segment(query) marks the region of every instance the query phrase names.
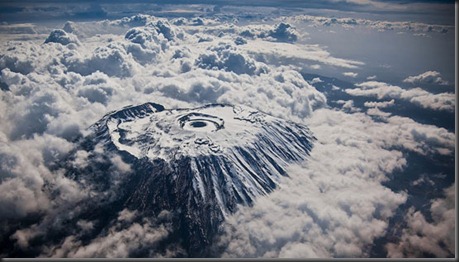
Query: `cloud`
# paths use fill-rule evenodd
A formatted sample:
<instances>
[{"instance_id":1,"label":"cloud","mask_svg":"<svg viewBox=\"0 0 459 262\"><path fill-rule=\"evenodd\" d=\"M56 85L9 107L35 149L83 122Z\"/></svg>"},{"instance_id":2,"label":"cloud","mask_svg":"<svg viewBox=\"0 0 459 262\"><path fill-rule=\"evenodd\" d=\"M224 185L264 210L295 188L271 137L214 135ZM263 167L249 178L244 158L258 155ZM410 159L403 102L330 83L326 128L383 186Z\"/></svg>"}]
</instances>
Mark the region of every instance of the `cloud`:
<instances>
[{"instance_id":1,"label":"cloud","mask_svg":"<svg viewBox=\"0 0 459 262\"><path fill-rule=\"evenodd\" d=\"M454 257L455 255L455 195L455 184L444 190L445 198L436 199L431 202L430 209L432 221L427 220L425 216L419 211L417 211L413 208L409 209L405 217L407 225L403 230L400 239L397 243L390 243L385 246L388 252L388 257L420 257L427 253L439 257Z\"/></svg>"},{"instance_id":2,"label":"cloud","mask_svg":"<svg viewBox=\"0 0 459 262\"><path fill-rule=\"evenodd\" d=\"M138 215L134 212L124 209L119 214L117 221L104 233L85 244L74 235L69 236L57 247L48 247L46 257L56 257L89 258L94 257L117 258L128 257L134 253L141 254L142 250L147 253L148 258L152 256L157 257L159 254L152 253L161 241L167 237L170 233L170 224L164 223L159 224L153 219L144 218L139 220ZM159 215L164 217L164 214ZM133 221L135 219L138 221Z\"/></svg>"},{"instance_id":3,"label":"cloud","mask_svg":"<svg viewBox=\"0 0 459 262\"><path fill-rule=\"evenodd\" d=\"M346 27L364 27L373 29L379 31L394 31L394 30L417 33L429 33L433 32L438 33L446 33L454 29L452 25L444 25L430 24L418 22L392 21L376 20L359 18L345 17L338 18L336 17L330 17L306 15L298 15L296 16L291 16L284 18L288 21L293 23L298 22L305 22L310 23L314 26L319 27L341 26Z\"/></svg>"},{"instance_id":4,"label":"cloud","mask_svg":"<svg viewBox=\"0 0 459 262\"><path fill-rule=\"evenodd\" d=\"M371 75L373 76L369 76L365 79L370 80L374 80L378 77L375 75Z\"/></svg>"},{"instance_id":5,"label":"cloud","mask_svg":"<svg viewBox=\"0 0 459 262\"><path fill-rule=\"evenodd\" d=\"M64 157L67 152L72 149L72 144L63 139L48 135L42 136L35 136L29 139L17 141L4 141L0 143L0 187L3 193L0 199L0 208L2 211L0 216L3 220L23 218L30 214L41 212L47 212L53 204L48 195L49 191L45 189L47 184L53 185L54 189L60 192L59 198L66 199L78 199L81 193L79 188L74 182L63 177L61 173L52 173L49 168L50 164Z\"/></svg>"},{"instance_id":6,"label":"cloud","mask_svg":"<svg viewBox=\"0 0 459 262\"><path fill-rule=\"evenodd\" d=\"M253 54L257 60L275 63L280 60L284 62L294 63L300 61L311 61L337 67L348 68L357 68L365 63L359 61L347 59L335 58L327 51L318 45L293 45L289 43L271 42L273 43L259 40L249 41L246 45L241 45L241 49L246 50L249 54Z\"/></svg>"},{"instance_id":7,"label":"cloud","mask_svg":"<svg viewBox=\"0 0 459 262\"><path fill-rule=\"evenodd\" d=\"M78 73L82 75L89 75L97 71L102 72L110 76L125 77L132 76L137 70L137 63L129 58L129 54L128 52L121 43L111 43L106 46L97 47L89 57L82 57L76 52L70 53L70 55L64 58L64 63L70 71Z\"/></svg>"},{"instance_id":8,"label":"cloud","mask_svg":"<svg viewBox=\"0 0 459 262\"><path fill-rule=\"evenodd\" d=\"M3 34L36 34L37 32L36 26L37 28L37 26L31 23L25 23L21 24L16 24L12 25L6 24L1 24L0 27L0 32Z\"/></svg>"},{"instance_id":9,"label":"cloud","mask_svg":"<svg viewBox=\"0 0 459 262\"><path fill-rule=\"evenodd\" d=\"M408 101L421 107L436 110L440 110L450 112L454 112L456 102L454 93L442 93L434 94L419 88L405 89L382 82L373 81L369 81L355 85L359 88L350 89L346 89L345 92L354 96L362 96L377 97L378 99L391 98L402 99Z\"/></svg>"},{"instance_id":10,"label":"cloud","mask_svg":"<svg viewBox=\"0 0 459 262\"><path fill-rule=\"evenodd\" d=\"M317 64L313 64L315 65L308 66L312 69L317 70L321 68L321 66Z\"/></svg>"},{"instance_id":11,"label":"cloud","mask_svg":"<svg viewBox=\"0 0 459 262\"><path fill-rule=\"evenodd\" d=\"M135 44L127 45L127 52L131 54L137 62L143 64L150 63L154 62L158 54L161 50L161 41L158 36L155 30L147 28L133 28L126 32L125 39Z\"/></svg>"},{"instance_id":12,"label":"cloud","mask_svg":"<svg viewBox=\"0 0 459 262\"><path fill-rule=\"evenodd\" d=\"M416 76L410 76L403 80L403 82L407 83L418 84L433 84L444 85L448 85L448 82L444 80L439 72L435 71L428 71L426 72Z\"/></svg>"},{"instance_id":13,"label":"cloud","mask_svg":"<svg viewBox=\"0 0 459 262\"><path fill-rule=\"evenodd\" d=\"M367 111L367 115L379 117L385 119L392 114L390 113L384 112L378 109L380 108L376 107L374 108L369 108Z\"/></svg>"},{"instance_id":14,"label":"cloud","mask_svg":"<svg viewBox=\"0 0 459 262\"><path fill-rule=\"evenodd\" d=\"M431 38L431 36L425 33L416 33L412 35L417 36L423 37L430 38Z\"/></svg>"},{"instance_id":15,"label":"cloud","mask_svg":"<svg viewBox=\"0 0 459 262\"><path fill-rule=\"evenodd\" d=\"M268 36L273 38L279 41L292 42L293 42L297 41L299 37L297 32L296 31L290 24L284 23L280 23L274 26L276 27L268 33Z\"/></svg>"},{"instance_id":16,"label":"cloud","mask_svg":"<svg viewBox=\"0 0 459 262\"><path fill-rule=\"evenodd\" d=\"M314 78L309 82L312 86L314 84L324 82L318 77Z\"/></svg>"},{"instance_id":17,"label":"cloud","mask_svg":"<svg viewBox=\"0 0 459 262\"><path fill-rule=\"evenodd\" d=\"M144 26L140 27L135 27L131 29L126 33L125 38L135 43L141 44L143 47L147 47L150 43L154 43L155 45L160 44L163 49L165 49L169 43L174 41L178 39L182 39L184 35L183 31L177 27L170 24L167 20L161 19L157 19L153 17L149 16L143 16L139 15L130 18L130 20L135 20L139 17L140 20L145 20Z\"/></svg>"},{"instance_id":18,"label":"cloud","mask_svg":"<svg viewBox=\"0 0 459 262\"><path fill-rule=\"evenodd\" d=\"M208 38L206 41L211 42L221 42L225 39L242 38L246 43L238 45L239 50L250 55L258 61L266 63L279 64L295 64L299 62L315 62L310 67L313 69L320 69L322 66L316 63L320 63L331 66L347 68L357 68L365 63L355 60L338 58L326 51L324 47L316 44L298 44L291 40L294 34L299 40L300 34L293 30L293 26L283 22L272 26L266 24L256 25L251 24L247 25L238 25L231 23L220 24L209 27L197 28L193 28L194 35L199 35L198 32L202 34L215 36L217 40ZM300 37L308 34L304 33Z\"/></svg>"},{"instance_id":19,"label":"cloud","mask_svg":"<svg viewBox=\"0 0 459 262\"><path fill-rule=\"evenodd\" d=\"M71 71L84 75L88 75L97 71L103 72L109 76L124 77L131 76L141 70L140 65L151 64L156 63L160 52L164 52L172 45L183 38L184 34L182 30L163 19L157 19L151 16L140 15L111 22L107 24L113 27L124 25L143 25L140 27L135 27L127 30L124 37L126 41L112 41L112 39L108 39L108 44L104 46L98 45L89 55L85 49L68 52L62 59L64 65ZM105 29L106 31L107 26L100 22L87 27L94 29L86 29L80 30L81 27L74 26L69 30L74 31L74 28L87 33L99 33ZM111 28L115 32L120 30Z\"/></svg>"},{"instance_id":20,"label":"cloud","mask_svg":"<svg viewBox=\"0 0 459 262\"><path fill-rule=\"evenodd\" d=\"M375 102L364 102L364 106L366 107L375 108L386 108L394 105L395 104L395 100L393 99L389 101Z\"/></svg>"},{"instance_id":21,"label":"cloud","mask_svg":"<svg viewBox=\"0 0 459 262\"><path fill-rule=\"evenodd\" d=\"M206 69L214 69L229 71L233 72L237 74L245 74L252 75L257 74L266 73L268 69L265 65L256 62L252 59L240 53L236 47L231 45L223 44L219 44L218 46L212 47L208 49L209 52L199 56L195 63L198 67Z\"/></svg>"},{"instance_id":22,"label":"cloud","mask_svg":"<svg viewBox=\"0 0 459 262\"><path fill-rule=\"evenodd\" d=\"M274 25L264 24L254 24L240 25L234 20L230 23L222 23L218 19L212 18L198 18L204 20L206 25L210 25L212 26L200 27L193 27L193 31L198 31L209 35L213 35L218 37L222 37L229 34L233 35L237 35L238 41L256 40L256 39L273 42L280 42L293 43L308 35L306 32L300 34L293 25L285 22L280 22ZM182 18L173 20L173 23L177 25L190 25L190 20L185 18Z\"/></svg>"},{"instance_id":23,"label":"cloud","mask_svg":"<svg viewBox=\"0 0 459 262\"><path fill-rule=\"evenodd\" d=\"M454 147L455 139L454 135L443 128L439 128L432 125L426 125L420 124L411 119L406 117L392 116L386 120L390 125L386 127L386 132L393 132L392 134L386 137L390 138L386 142L404 147L406 149L424 155L439 154L448 155L454 152Z\"/></svg>"},{"instance_id":24,"label":"cloud","mask_svg":"<svg viewBox=\"0 0 459 262\"><path fill-rule=\"evenodd\" d=\"M343 75L349 77L354 78L358 76L358 73L352 72L344 72Z\"/></svg>"},{"instance_id":25,"label":"cloud","mask_svg":"<svg viewBox=\"0 0 459 262\"><path fill-rule=\"evenodd\" d=\"M115 168L116 169L123 174L124 174L128 173L132 171L131 166L129 163L124 162L120 156L116 155L117 156L114 156L110 159L112 163L112 164Z\"/></svg>"},{"instance_id":26,"label":"cloud","mask_svg":"<svg viewBox=\"0 0 459 262\"><path fill-rule=\"evenodd\" d=\"M239 74L229 71L196 69L171 77L166 78L158 77L149 77L145 78L146 87L142 83L140 88L149 92L158 94L164 97L169 97L181 101L190 103L213 103L246 104L263 112L280 117L284 116L288 114L293 118L302 119L309 116L315 109L325 106L326 102L325 96L319 92L311 85L306 82L299 72L286 67L280 67L275 69L271 69L270 72L258 75Z\"/></svg>"},{"instance_id":27,"label":"cloud","mask_svg":"<svg viewBox=\"0 0 459 262\"><path fill-rule=\"evenodd\" d=\"M34 67L33 63L28 56L23 53L24 50L17 50L17 54L6 53L1 56L0 59L0 68L3 69L9 68L4 73L2 69L2 82L8 85L3 79L6 78L3 74L8 74L9 72L13 72L18 73L27 74L33 71ZM17 47L12 47L11 46L12 50L20 49Z\"/></svg>"},{"instance_id":28,"label":"cloud","mask_svg":"<svg viewBox=\"0 0 459 262\"><path fill-rule=\"evenodd\" d=\"M360 109L354 106L354 101L352 100L337 100L336 103L342 105L342 109L349 112L356 112L360 111Z\"/></svg>"},{"instance_id":29,"label":"cloud","mask_svg":"<svg viewBox=\"0 0 459 262\"><path fill-rule=\"evenodd\" d=\"M74 35L63 30L59 29L56 29L52 31L48 37L45 41L45 43L58 43L63 45L67 45L72 43L75 44L79 45L79 41L77 37Z\"/></svg>"}]
</instances>

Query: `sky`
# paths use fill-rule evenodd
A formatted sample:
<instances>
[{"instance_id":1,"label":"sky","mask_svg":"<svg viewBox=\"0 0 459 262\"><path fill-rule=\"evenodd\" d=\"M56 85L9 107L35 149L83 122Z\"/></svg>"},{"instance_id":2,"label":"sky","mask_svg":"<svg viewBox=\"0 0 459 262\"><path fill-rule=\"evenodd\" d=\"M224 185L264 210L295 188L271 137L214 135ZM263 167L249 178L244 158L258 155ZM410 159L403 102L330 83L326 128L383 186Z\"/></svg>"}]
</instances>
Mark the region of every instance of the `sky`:
<instances>
[{"instance_id":1,"label":"sky","mask_svg":"<svg viewBox=\"0 0 459 262\"><path fill-rule=\"evenodd\" d=\"M368 14L380 15L386 17L395 16L404 20L419 19L429 23L454 24L454 1L402 1L348 0L304 1L300 0L278 1L248 1L232 0L228 1L218 0L211 1L199 0L167 1L155 1L139 0L126 2L124 1L92 1L88 0L75 3L69 3L65 1L41 1L37 0L23 1L9 1L1 0L0 4L2 7L0 11L2 20L11 21L50 20L70 18L75 19L112 18L120 18L120 16L106 11L104 7L124 5L147 5L151 6L156 5L188 5L187 8L194 4L224 6L258 6L280 8L306 8L312 10L316 9L323 10L332 10L342 12L355 12L363 15Z\"/></svg>"},{"instance_id":2,"label":"sky","mask_svg":"<svg viewBox=\"0 0 459 262\"><path fill-rule=\"evenodd\" d=\"M278 1L178 1L173 3L146 1L81 1L69 4L62 1L0 1L0 163L0 256L85 257L129 257L141 252L157 257L183 255L183 249L178 243L158 245L175 233L169 222L173 210L164 210L155 216L147 216L141 211L124 208L114 213L110 223L84 215L101 206L113 204L119 192L117 186L132 173L132 167L118 155L108 154L103 146L87 151L76 140L91 133L90 127L109 112L131 105L154 102L169 108L193 108L212 103L244 105L272 116L307 126L317 139L308 158L285 167L289 176L278 181L280 187L270 194L258 197L251 207L242 205L222 223L222 229L214 245L219 257L286 257L290 258L371 257L455 257L455 122L456 97L454 56L455 52L454 6L452 1L293 1ZM76 180L64 170L56 169L54 164L64 162L73 167L84 169L94 159L98 160L107 155L109 191L102 192L90 182Z\"/></svg>"}]
</instances>

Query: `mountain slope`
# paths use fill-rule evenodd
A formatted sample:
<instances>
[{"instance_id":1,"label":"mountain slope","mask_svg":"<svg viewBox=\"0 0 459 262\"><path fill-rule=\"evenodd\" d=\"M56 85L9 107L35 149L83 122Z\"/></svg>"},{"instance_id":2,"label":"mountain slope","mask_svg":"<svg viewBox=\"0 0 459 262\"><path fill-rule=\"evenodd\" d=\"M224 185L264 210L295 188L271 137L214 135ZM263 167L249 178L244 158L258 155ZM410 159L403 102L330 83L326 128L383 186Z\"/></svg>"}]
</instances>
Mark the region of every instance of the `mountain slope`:
<instances>
[{"instance_id":1,"label":"mountain slope","mask_svg":"<svg viewBox=\"0 0 459 262\"><path fill-rule=\"evenodd\" d=\"M90 128L91 133L81 144L81 149L91 153L88 163L82 167L68 166L68 175L90 187L102 196L97 205L108 207L103 209L94 204L94 209L86 212L85 216L96 219L98 210L104 210L102 215L108 221L115 219L117 214L125 208L151 216L156 216L166 210L171 213L174 232L167 241L180 243L185 251L184 256L209 256L208 247L225 217L236 210L238 204L249 205L259 196L272 192L278 185L280 177L287 176L285 169L289 163L305 159L312 148L314 139L307 127L270 116L247 107L214 104L192 109L176 109L168 110L154 102L140 105L128 107L108 114ZM113 166L114 160L118 157L131 166L121 175Z\"/></svg>"}]
</instances>

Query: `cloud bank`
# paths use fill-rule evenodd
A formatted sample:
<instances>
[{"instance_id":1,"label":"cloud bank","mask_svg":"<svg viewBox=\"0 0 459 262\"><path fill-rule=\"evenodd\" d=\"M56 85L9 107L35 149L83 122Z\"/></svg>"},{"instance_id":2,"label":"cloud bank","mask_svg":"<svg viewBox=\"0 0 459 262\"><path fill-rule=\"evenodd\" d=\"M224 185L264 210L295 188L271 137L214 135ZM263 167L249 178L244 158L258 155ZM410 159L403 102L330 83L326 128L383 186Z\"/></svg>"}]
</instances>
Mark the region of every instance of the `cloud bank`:
<instances>
[{"instance_id":1,"label":"cloud bank","mask_svg":"<svg viewBox=\"0 0 459 262\"><path fill-rule=\"evenodd\" d=\"M299 15L286 17L284 19L290 22L305 22L310 23L314 26L324 26L329 27L337 25L349 28L352 27L362 26L380 31L391 31L393 30L406 31L414 33L425 33L429 32L442 33L446 33L449 31L454 29L452 25L439 25L416 22L385 21L372 20L368 19L346 17L342 18L336 17L330 18L330 17L306 15Z\"/></svg>"},{"instance_id":2,"label":"cloud bank","mask_svg":"<svg viewBox=\"0 0 459 262\"><path fill-rule=\"evenodd\" d=\"M377 81L369 81L357 84L357 88L351 89L346 89L345 92L354 96L362 96L375 97L379 99L392 98L405 100L424 108L425 108L450 112L454 112L456 103L455 95L449 92L434 94L420 88L404 89L400 87Z\"/></svg>"}]
</instances>

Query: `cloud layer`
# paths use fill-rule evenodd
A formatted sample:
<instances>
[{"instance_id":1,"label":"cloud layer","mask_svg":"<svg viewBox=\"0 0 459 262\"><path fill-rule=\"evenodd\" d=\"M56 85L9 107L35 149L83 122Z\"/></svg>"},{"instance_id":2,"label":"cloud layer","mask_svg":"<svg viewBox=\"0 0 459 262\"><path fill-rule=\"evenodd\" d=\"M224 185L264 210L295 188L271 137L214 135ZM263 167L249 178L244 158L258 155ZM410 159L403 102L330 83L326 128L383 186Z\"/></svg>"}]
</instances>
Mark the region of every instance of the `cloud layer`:
<instances>
[{"instance_id":1,"label":"cloud layer","mask_svg":"<svg viewBox=\"0 0 459 262\"><path fill-rule=\"evenodd\" d=\"M316 44L299 43L306 34L298 30L292 23L259 24L225 23L216 18L184 18L162 19L146 15L139 15L121 19L89 23L66 22L62 29L48 29L47 34L0 42L0 122L0 219L5 222L0 225L0 233L12 241L16 250L27 250L50 229L65 229L65 221L76 219L84 208L79 203L95 203L99 200L98 191L89 184L78 184L55 166L75 148L75 140L87 134L87 128L108 112L133 104L158 101L170 107L193 107L207 103L244 104L272 115L307 124L318 138L310 159L301 166L291 166L291 176L283 181L279 190L256 201L253 207L244 207L228 218L216 249L229 257L366 257L373 241L386 233L389 219L408 196L403 192L394 192L382 184L395 171L402 171L407 165L405 152L413 152L423 156L454 154L455 135L445 129L418 123L407 117L393 116L378 109L393 105L399 98L426 108L453 112L455 105L454 95L449 93L434 94L419 88L405 89L382 82L367 81L345 91L352 96L369 96L391 101L366 102L367 113L351 110L347 113L328 108L326 96L310 84L323 82L318 76L310 83L304 80L299 68L312 63L315 70L327 65L344 71L362 68L364 62L336 57L324 47ZM155 257L158 244L173 233L169 223L170 215L166 210L158 217L147 218L133 210L123 210L107 225L105 230L88 240L81 240L97 226L97 220L83 219L77 221L78 228L70 230L62 243L46 243L37 251L39 255L59 257L122 257L141 254ZM439 257L449 253L438 250L440 240L451 237L442 233L452 217L442 217L440 210L450 213L451 206L442 199L432 203L432 213L437 217L430 226L415 209L406 216L411 232L407 229L397 246L388 246L390 256L420 255L410 250L423 244L433 234L438 243L428 249ZM130 170L130 166L119 158L104 156L110 160L109 179L115 185L118 178ZM78 151L70 163L83 168L88 158L101 158L105 155L97 147L94 152ZM31 33L36 27L23 25L16 27L2 26L9 38L18 33ZM438 74L428 72L411 78L413 82L427 80L440 85L442 80ZM15 227L16 222L31 216L39 216L39 220L23 228ZM179 246L170 246L160 255L167 256L182 254ZM416 242L412 232L427 236ZM342 101L350 109L354 108L353 100ZM343 71L344 76L356 77L357 73ZM381 115L380 121L376 122L368 115ZM426 229L417 227L417 222L426 225ZM354 23L337 20L333 23ZM325 22L316 17L314 21Z\"/></svg>"},{"instance_id":2,"label":"cloud layer","mask_svg":"<svg viewBox=\"0 0 459 262\"><path fill-rule=\"evenodd\" d=\"M200 105L204 103L220 103L245 104L276 116L289 116L293 119L299 120L310 116L314 109L326 106L326 97L304 80L299 72L289 66L273 67L261 61L239 47L232 37L222 38L212 35L195 35L174 24L167 20L141 15L120 20L90 24L66 23L62 29L49 30L49 35L37 40L2 42L0 61L1 78L0 105L2 111L0 133L0 162L2 195L0 199L1 219L5 221L2 225L1 232L9 232L19 220L32 215L42 217L41 221L29 227L14 229L11 239L20 250L28 250L35 238L45 236L49 228L62 228L61 221L72 219L80 213L79 209L69 212L79 202L86 202L97 194L91 186L79 184L54 167L56 162L62 161L75 146L74 140L86 134L88 127L110 111L128 105L151 101L160 101L170 107ZM98 236L89 243L81 243L78 234L68 236L60 246L53 245L40 251L43 255L87 257L96 256L128 256L147 246L151 246L168 235L163 226L140 220L128 227L115 225L107 233ZM266 36L265 45L295 40L295 31L288 24L280 24L267 29L270 36ZM115 177L130 170L129 166L114 157L111 161L114 168L109 170L111 176ZM83 167L87 158L95 157L92 152L79 151L72 163ZM92 221L81 221L82 230L91 230ZM118 246L122 242L138 243L140 239L147 242L132 246ZM203 43L202 36L213 40ZM328 56L325 60L335 58Z\"/></svg>"}]
</instances>

